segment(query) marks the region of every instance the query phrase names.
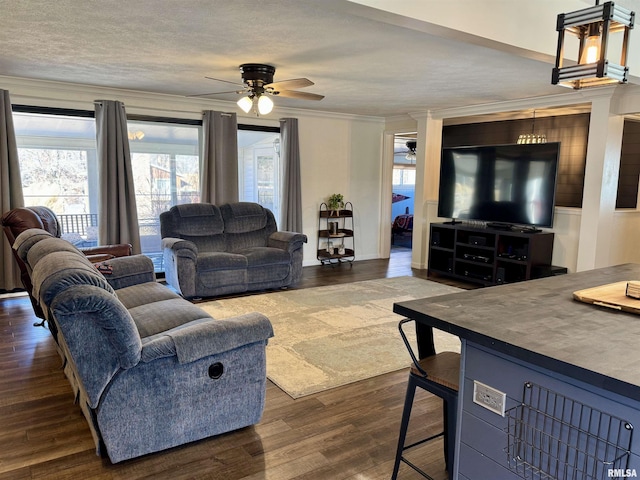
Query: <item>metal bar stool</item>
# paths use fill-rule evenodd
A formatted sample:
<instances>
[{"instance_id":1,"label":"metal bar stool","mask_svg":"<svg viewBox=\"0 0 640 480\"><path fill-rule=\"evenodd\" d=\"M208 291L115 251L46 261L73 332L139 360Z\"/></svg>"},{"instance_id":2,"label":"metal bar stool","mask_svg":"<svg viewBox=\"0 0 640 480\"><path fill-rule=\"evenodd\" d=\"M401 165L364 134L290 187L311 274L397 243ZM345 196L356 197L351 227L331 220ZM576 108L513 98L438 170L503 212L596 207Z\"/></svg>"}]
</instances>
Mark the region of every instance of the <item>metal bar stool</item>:
<instances>
[{"instance_id":1,"label":"metal bar stool","mask_svg":"<svg viewBox=\"0 0 640 480\"><path fill-rule=\"evenodd\" d=\"M411 357L413 364L410 371L394 467L391 479L396 480L401 461L403 462L426 478L433 480L428 474L404 457L403 453L407 450L440 437L444 436L444 454L446 466L450 477L452 476L454 453L460 366L460 354L453 352L443 352L418 360L413 351L403 330L403 325L413 319L402 319L399 324L399 331ZM417 386L441 398L443 402L443 415L444 431L414 443L405 446L405 440L415 393Z\"/></svg>"}]
</instances>

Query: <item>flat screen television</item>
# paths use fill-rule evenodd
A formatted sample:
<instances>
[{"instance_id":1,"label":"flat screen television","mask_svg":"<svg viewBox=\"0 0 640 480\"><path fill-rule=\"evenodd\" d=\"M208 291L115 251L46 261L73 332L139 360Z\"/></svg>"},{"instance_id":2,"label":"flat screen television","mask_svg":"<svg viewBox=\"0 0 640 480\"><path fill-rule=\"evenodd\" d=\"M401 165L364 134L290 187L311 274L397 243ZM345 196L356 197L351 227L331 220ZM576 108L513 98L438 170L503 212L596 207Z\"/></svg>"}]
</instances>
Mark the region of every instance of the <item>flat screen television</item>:
<instances>
[{"instance_id":1,"label":"flat screen television","mask_svg":"<svg viewBox=\"0 0 640 480\"><path fill-rule=\"evenodd\" d=\"M544 144L524 144L460 147L446 147L442 149L439 190L438 216L443 218L475 220L487 222L491 226L507 228L514 226L539 227L553 227L556 184L560 143L546 143Z\"/></svg>"}]
</instances>

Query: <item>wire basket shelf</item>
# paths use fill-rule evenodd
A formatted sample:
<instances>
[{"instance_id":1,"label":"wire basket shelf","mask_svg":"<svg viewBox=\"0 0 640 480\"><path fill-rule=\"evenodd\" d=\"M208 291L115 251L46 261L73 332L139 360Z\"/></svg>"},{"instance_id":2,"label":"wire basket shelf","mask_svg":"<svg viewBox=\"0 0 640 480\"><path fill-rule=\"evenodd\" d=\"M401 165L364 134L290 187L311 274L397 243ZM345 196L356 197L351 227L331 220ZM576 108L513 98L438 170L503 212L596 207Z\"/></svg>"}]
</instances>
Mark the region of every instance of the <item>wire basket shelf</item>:
<instances>
[{"instance_id":1,"label":"wire basket shelf","mask_svg":"<svg viewBox=\"0 0 640 480\"><path fill-rule=\"evenodd\" d=\"M588 480L599 480L615 478L616 473L628 467L633 426L629 422L527 381L524 386L522 403L506 411L507 421L507 459L509 468L523 479Z\"/></svg>"}]
</instances>

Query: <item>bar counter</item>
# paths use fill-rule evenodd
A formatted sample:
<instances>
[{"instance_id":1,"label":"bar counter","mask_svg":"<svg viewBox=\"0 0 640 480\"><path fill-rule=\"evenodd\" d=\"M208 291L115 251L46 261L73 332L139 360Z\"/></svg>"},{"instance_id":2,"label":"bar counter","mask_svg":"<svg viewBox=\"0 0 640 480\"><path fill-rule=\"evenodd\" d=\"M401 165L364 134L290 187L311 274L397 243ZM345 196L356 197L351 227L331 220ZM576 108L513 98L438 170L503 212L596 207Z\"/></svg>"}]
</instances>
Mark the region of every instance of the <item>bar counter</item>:
<instances>
[{"instance_id":1,"label":"bar counter","mask_svg":"<svg viewBox=\"0 0 640 480\"><path fill-rule=\"evenodd\" d=\"M523 478L612 478L621 473L640 475L640 435L633 436L633 425L640 426L640 316L573 300L573 291L629 280L640 280L640 264L626 264L606 268L398 303L394 304L394 312L417 321L422 329L432 327L459 336L462 342L461 384L456 441L455 478L465 479L488 478L512 479ZM505 402L492 410L474 400L474 389L485 386L507 396ZM603 418L623 426L622 430L614 434L591 422L604 422ZM597 419L586 422L560 410L569 407ZM546 416L546 420L534 419L527 422L522 413L534 411Z\"/></svg>"}]
</instances>

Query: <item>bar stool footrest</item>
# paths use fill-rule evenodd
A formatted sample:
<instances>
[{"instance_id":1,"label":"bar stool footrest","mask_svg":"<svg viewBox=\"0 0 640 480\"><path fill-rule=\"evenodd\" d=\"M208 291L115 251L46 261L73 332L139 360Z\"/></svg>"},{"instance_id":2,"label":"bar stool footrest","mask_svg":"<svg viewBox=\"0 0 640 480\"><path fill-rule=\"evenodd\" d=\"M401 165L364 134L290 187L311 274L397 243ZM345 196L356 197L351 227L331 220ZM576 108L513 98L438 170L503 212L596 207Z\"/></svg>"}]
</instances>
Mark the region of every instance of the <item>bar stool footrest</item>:
<instances>
[{"instance_id":1,"label":"bar stool footrest","mask_svg":"<svg viewBox=\"0 0 640 480\"><path fill-rule=\"evenodd\" d=\"M429 475L417 466L412 463L404 458L402 456L401 461L420 474L429 480L435 480L434 478Z\"/></svg>"},{"instance_id":2,"label":"bar stool footrest","mask_svg":"<svg viewBox=\"0 0 640 480\"><path fill-rule=\"evenodd\" d=\"M440 437L444 436L445 432L443 431L439 433L418 441L412 444L405 446L404 446L402 450L405 451L412 448L420 445Z\"/></svg>"}]
</instances>

